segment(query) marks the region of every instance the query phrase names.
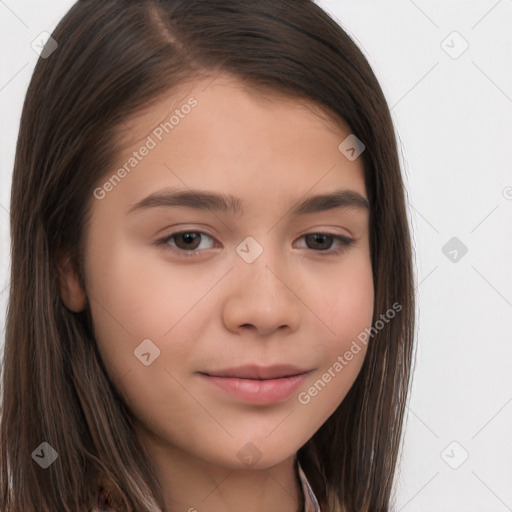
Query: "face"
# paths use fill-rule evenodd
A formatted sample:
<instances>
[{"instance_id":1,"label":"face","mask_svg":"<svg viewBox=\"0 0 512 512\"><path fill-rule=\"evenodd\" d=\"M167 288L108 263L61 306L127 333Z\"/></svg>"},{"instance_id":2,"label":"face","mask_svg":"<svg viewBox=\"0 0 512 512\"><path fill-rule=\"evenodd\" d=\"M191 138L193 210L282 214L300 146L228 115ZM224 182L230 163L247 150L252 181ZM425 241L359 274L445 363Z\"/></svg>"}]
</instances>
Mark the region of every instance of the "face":
<instances>
[{"instance_id":1,"label":"face","mask_svg":"<svg viewBox=\"0 0 512 512\"><path fill-rule=\"evenodd\" d=\"M151 439L163 448L229 468L268 468L291 456L318 430L342 401L360 370L367 348L359 342L359 351L351 350L358 335L371 325L374 295L369 245L369 218L361 157L351 161L337 147L350 133L349 127L330 121L310 104L278 95L264 96L248 89L232 78L223 76L187 85L127 122L128 128L116 164L98 185L91 200L91 219L86 236L86 299L91 310L97 344L109 375L133 414L141 439ZM335 194L331 199L313 197Z\"/></svg>"}]
</instances>

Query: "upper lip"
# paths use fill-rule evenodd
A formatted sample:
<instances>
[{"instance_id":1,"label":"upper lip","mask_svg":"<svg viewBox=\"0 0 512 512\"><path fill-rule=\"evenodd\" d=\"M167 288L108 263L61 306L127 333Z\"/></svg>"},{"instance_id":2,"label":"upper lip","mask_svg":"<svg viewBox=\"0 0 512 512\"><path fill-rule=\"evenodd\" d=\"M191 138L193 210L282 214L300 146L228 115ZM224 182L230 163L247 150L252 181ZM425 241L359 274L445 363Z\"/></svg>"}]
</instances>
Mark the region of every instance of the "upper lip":
<instances>
[{"instance_id":1,"label":"upper lip","mask_svg":"<svg viewBox=\"0 0 512 512\"><path fill-rule=\"evenodd\" d=\"M216 371L200 372L201 373L209 376L238 378L263 380L280 378L303 374L308 372L310 370L287 364L278 364L276 365L267 366L253 365L247 365L236 367L228 368Z\"/></svg>"}]
</instances>

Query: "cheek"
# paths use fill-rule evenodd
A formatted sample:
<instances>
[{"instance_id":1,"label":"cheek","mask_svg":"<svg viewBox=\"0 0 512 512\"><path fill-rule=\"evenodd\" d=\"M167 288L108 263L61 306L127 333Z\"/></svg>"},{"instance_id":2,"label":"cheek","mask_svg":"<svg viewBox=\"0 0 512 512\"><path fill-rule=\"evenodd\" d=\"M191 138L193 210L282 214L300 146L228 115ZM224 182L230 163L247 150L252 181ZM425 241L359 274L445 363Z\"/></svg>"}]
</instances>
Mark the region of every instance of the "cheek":
<instances>
[{"instance_id":1,"label":"cheek","mask_svg":"<svg viewBox=\"0 0 512 512\"><path fill-rule=\"evenodd\" d=\"M112 237L107 243L90 244L96 249L90 253L87 263L88 281L88 294L96 342L106 366L112 379L122 379L130 372L138 371L142 365L135 355L134 350L146 339L152 340L157 348L162 346L162 336L171 329L186 312L183 291L179 293L167 282L162 282L163 271L155 263L148 260L147 254Z\"/></svg>"},{"instance_id":2,"label":"cheek","mask_svg":"<svg viewBox=\"0 0 512 512\"><path fill-rule=\"evenodd\" d=\"M321 316L330 329L330 333L333 340L332 349L341 349L362 331L371 324L374 306L374 290L372 270L370 260L363 257L358 259L354 257L354 262L337 272L333 272L325 282L324 293L319 296L319 311L323 312Z\"/></svg>"},{"instance_id":3,"label":"cheek","mask_svg":"<svg viewBox=\"0 0 512 512\"><path fill-rule=\"evenodd\" d=\"M340 404L353 384L359 373L366 355L368 338L366 333L372 324L374 301L374 287L370 259L361 258L340 272L333 273L324 294L317 296L319 315L329 329L322 330L327 334L318 339L316 350L321 356L322 363L298 397L298 402L309 410L314 417L326 420Z\"/></svg>"},{"instance_id":4,"label":"cheek","mask_svg":"<svg viewBox=\"0 0 512 512\"><path fill-rule=\"evenodd\" d=\"M133 341L141 337L160 337L171 328L178 317L185 312L187 292L188 288L179 284L177 272L172 273L172 267L154 256L153 248L139 248L120 239L112 239L109 244L91 254L88 263L88 272L90 276L89 293L91 297L91 307L94 311L95 324L100 328L111 324L115 324L129 334Z\"/></svg>"},{"instance_id":5,"label":"cheek","mask_svg":"<svg viewBox=\"0 0 512 512\"><path fill-rule=\"evenodd\" d=\"M183 388L170 376L179 374L193 360L195 344L189 341L198 337L203 320L211 317L209 310L212 306L212 301L202 299L226 270L222 268L209 273L200 279L194 266L174 266L161 256L156 257L153 249L143 248L139 249L120 240L110 240L110 244L90 254L88 262L90 304L96 342L109 376L125 399L135 409L139 403L151 402L156 389L166 389L166 393L176 402L183 393ZM136 356L148 353L152 362L147 366Z\"/></svg>"}]
</instances>

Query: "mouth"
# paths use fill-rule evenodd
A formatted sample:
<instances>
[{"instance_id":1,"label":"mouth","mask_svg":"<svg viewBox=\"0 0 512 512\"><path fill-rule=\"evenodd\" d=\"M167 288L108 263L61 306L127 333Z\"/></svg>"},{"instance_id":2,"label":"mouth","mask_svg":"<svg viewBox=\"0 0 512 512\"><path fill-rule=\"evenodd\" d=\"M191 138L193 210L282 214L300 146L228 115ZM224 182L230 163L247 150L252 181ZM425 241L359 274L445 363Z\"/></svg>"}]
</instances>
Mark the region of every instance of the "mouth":
<instances>
[{"instance_id":1,"label":"mouth","mask_svg":"<svg viewBox=\"0 0 512 512\"><path fill-rule=\"evenodd\" d=\"M269 366L247 365L236 367L228 368L221 370L205 372L199 372L199 373L213 377L234 378L256 380L267 380L291 377L307 373L311 370L288 364L280 364Z\"/></svg>"},{"instance_id":2,"label":"mouth","mask_svg":"<svg viewBox=\"0 0 512 512\"><path fill-rule=\"evenodd\" d=\"M281 402L289 398L304 382L312 370L286 365L277 365L266 367L250 365L216 371L202 372L197 372L204 381L212 386L223 395L228 395L238 401L260 405L268 405Z\"/></svg>"}]
</instances>

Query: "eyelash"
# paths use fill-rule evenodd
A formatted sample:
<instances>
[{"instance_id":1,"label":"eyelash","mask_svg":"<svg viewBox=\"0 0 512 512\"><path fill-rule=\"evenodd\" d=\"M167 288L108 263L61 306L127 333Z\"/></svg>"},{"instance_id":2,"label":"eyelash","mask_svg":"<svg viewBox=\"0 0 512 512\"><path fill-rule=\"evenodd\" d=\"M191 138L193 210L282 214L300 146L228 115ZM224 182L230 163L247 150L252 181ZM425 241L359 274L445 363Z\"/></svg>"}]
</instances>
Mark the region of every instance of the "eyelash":
<instances>
[{"instance_id":1,"label":"eyelash","mask_svg":"<svg viewBox=\"0 0 512 512\"><path fill-rule=\"evenodd\" d=\"M187 230L189 231L182 231L173 233L157 241L155 245L162 246L167 246L163 249L169 249L173 252L182 254L179 256L192 257L205 250L199 250L197 249L188 251L171 246L167 243L173 238L185 234L198 234L203 235L214 240L214 238L206 233L199 231ZM346 249L354 244L354 240L344 236L332 233L324 232L313 232L302 235L301 238L302 238L308 235L316 235L329 236L341 243L341 248L333 250L333 249L318 250L310 249L319 253L323 256L335 255L333 256L341 255Z\"/></svg>"}]
</instances>

